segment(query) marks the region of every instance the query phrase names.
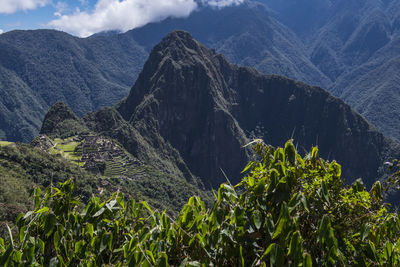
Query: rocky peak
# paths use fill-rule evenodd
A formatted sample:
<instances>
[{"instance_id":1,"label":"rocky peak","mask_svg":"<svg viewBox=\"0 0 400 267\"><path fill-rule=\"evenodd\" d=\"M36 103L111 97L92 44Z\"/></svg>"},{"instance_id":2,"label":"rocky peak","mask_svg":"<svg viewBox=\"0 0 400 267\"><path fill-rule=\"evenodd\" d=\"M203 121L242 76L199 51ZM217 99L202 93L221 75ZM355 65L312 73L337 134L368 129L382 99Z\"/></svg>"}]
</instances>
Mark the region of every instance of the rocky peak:
<instances>
[{"instance_id":1,"label":"rocky peak","mask_svg":"<svg viewBox=\"0 0 400 267\"><path fill-rule=\"evenodd\" d=\"M86 126L84 126L80 118L76 116L69 106L62 102L58 102L51 106L46 114L39 134L45 134L51 136L71 136L80 132L87 132L88 130Z\"/></svg>"},{"instance_id":2,"label":"rocky peak","mask_svg":"<svg viewBox=\"0 0 400 267\"><path fill-rule=\"evenodd\" d=\"M382 163L393 154L392 147L399 147L378 132L363 118L342 101L333 97L323 89L306 85L281 76L262 75L254 69L239 67L230 63L222 56L204 47L184 31L174 31L166 36L153 50L130 94L117 108L121 115L144 136L158 136L177 150L193 174L202 178L205 184L217 185L225 181L221 169L234 181L240 177L240 172L248 158L248 154L242 147L250 137L262 137L266 142L276 146L283 145L285 141L293 137L298 143L299 149L307 151L313 145L321 145L321 152L325 158L338 160L342 165L345 178L349 183L361 176L369 187L379 175L378 170Z\"/></svg>"},{"instance_id":3,"label":"rocky peak","mask_svg":"<svg viewBox=\"0 0 400 267\"><path fill-rule=\"evenodd\" d=\"M155 132L177 149L189 167L195 175L204 178L214 186L225 181L221 168L230 177L239 178L239 173L247 161L247 153L241 147L247 142L247 138L230 112L231 107L235 102L236 94L229 86L227 82L229 78L227 73L233 73L236 67L228 63L224 57L205 47L193 39L189 33L182 31L174 31L166 36L153 50L144 68L127 99L121 103L118 109L125 119L130 121L141 132L148 136Z\"/></svg>"}]
</instances>

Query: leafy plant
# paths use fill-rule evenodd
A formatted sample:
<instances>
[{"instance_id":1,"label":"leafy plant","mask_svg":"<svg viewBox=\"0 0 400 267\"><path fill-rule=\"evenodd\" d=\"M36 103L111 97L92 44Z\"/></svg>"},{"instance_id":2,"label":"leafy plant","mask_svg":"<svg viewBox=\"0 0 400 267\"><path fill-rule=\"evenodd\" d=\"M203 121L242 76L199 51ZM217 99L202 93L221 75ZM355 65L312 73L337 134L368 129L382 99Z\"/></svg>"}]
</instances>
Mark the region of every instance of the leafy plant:
<instances>
[{"instance_id":1,"label":"leafy plant","mask_svg":"<svg viewBox=\"0 0 400 267\"><path fill-rule=\"evenodd\" d=\"M358 180L350 186L345 187L340 177L342 168L335 162L327 162L319 157L317 148L313 148L309 154L302 158L296 151L291 140L282 148L274 148L259 142L255 142L256 159L248 164L245 170L249 173L236 187L229 183L222 184L215 194L215 204L208 210L199 197L191 197L176 219L172 218L165 212L154 211L144 202L139 203L125 199L120 192L104 202L93 196L85 208L73 195L76 186L70 181L60 184L59 188L50 187L43 193L36 189L34 195L35 209L19 216L16 236L9 230L9 243L0 238L0 265L10 266L20 264L62 266L88 265L131 266L315 266L398 266L400 262L400 224L398 214L389 212L383 201L383 195L381 183L377 181L369 192L365 191L362 181Z\"/></svg>"}]
</instances>

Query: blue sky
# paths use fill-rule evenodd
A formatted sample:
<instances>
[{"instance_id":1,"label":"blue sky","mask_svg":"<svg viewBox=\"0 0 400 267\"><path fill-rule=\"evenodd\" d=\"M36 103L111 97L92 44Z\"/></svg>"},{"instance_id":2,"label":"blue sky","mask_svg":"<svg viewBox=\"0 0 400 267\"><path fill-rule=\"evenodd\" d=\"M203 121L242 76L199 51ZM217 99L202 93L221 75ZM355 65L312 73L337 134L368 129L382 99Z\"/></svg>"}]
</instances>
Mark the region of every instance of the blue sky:
<instances>
[{"instance_id":1,"label":"blue sky","mask_svg":"<svg viewBox=\"0 0 400 267\"><path fill-rule=\"evenodd\" d=\"M197 8L200 2L213 7L220 8L230 5L241 4L245 0L0 0L0 33L18 29L33 29L50 28L64 31L77 36L85 37L101 31L115 30L124 32L133 28L142 26L150 22L159 21L171 16L176 17L183 17L187 16Z\"/></svg>"},{"instance_id":2,"label":"blue sky","mask_svg":"<svg viewBox=\"0 0 400 267\"><path fill-rule=\"evenodd\" d=\"M60 1L56 1L47 1L47 3L42 6L39 5L34 8L24 10L21 6L19 9L14 12L4 12L0 7L0 28L4 31L8 31L16 29L30 29L49 28L48 23L52 20L57 19L56 12L72 12L75 8L79 8L82 10L93 8L93 6L96 1L92 0L81 1L77 0ZM0 6L6 2L11 2L17 0L12 0L6 1L0 0ZM64 11L59 9L64 6Z\"/></svg>"}]
</instances>

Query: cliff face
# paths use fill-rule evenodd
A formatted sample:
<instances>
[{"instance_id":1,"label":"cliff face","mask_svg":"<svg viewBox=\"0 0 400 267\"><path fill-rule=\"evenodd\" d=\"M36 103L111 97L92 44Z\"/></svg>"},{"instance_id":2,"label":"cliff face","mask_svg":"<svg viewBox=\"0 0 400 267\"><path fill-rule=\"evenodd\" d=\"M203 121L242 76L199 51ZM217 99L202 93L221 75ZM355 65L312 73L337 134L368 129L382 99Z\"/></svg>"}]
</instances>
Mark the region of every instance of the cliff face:
<instances>
[{"instance_id":1,"label":"cliff face","mask_svg":"<svg viewBox=\"0 0 400 267\"><path fill-rule=\"evenodd\" d=\"M313 145L320 145L322 156L330 160L336 160L342 164L344 176L348 182L362 176L368 186L378 177L378 170L384 161L394 155L397 144L386 138L350 107L321 88L314 87L279 76L263 75L250 68L244 68L231 64L222 56L196 42L187 32L175 31L165 37L153 50L129 96L118 106L118 110L127 121L145 135L150 132L156 132L176 149L192 172L214 185L224 181L221 169L230 177L238 178L241 169L248 159L248 154L242 147L251 137L260 137L272 145L282 145L287 139L294 138L300 151L307 151Z\"/></svg>"}]
</instances>

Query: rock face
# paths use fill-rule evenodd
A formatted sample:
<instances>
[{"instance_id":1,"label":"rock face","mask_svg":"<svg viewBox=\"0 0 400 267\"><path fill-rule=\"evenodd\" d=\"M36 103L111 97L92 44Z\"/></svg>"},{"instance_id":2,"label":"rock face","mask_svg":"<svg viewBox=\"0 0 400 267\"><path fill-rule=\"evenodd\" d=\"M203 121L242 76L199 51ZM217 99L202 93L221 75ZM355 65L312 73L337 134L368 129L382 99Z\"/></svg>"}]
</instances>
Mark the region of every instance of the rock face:
<instances>
[{"instance_id":1,"label":"rock face","mask_svg":"<svg viewBox=\"0 0 400 267\"><path fill-rule=\"evenodd\" d=\"M298 144L298 149L306 151L313 145L320 145L322 156L331 160L335 159L342 164L344 176L348 183L359 177L363 177L368 186L378 177L378 170L384 160L390 158L399 147L396 143L386 138L358 114L342 101L320 88L314 87L279 76L263 75L253 69L240 67L231 64L221 55L207 49L192 38L188 32L176 31L167 35L152 51L138 79L127 98L121 102L117 108L121 115L143 135L156 133L178 151L193 174L214 185L224 181L221 169L231 178L239 178L239 172L248 159L248 154L242 147L252 135L264 138L265 142L275 145L283 145L286 140L293 137Z\"/></svg>"}]
</instances>

